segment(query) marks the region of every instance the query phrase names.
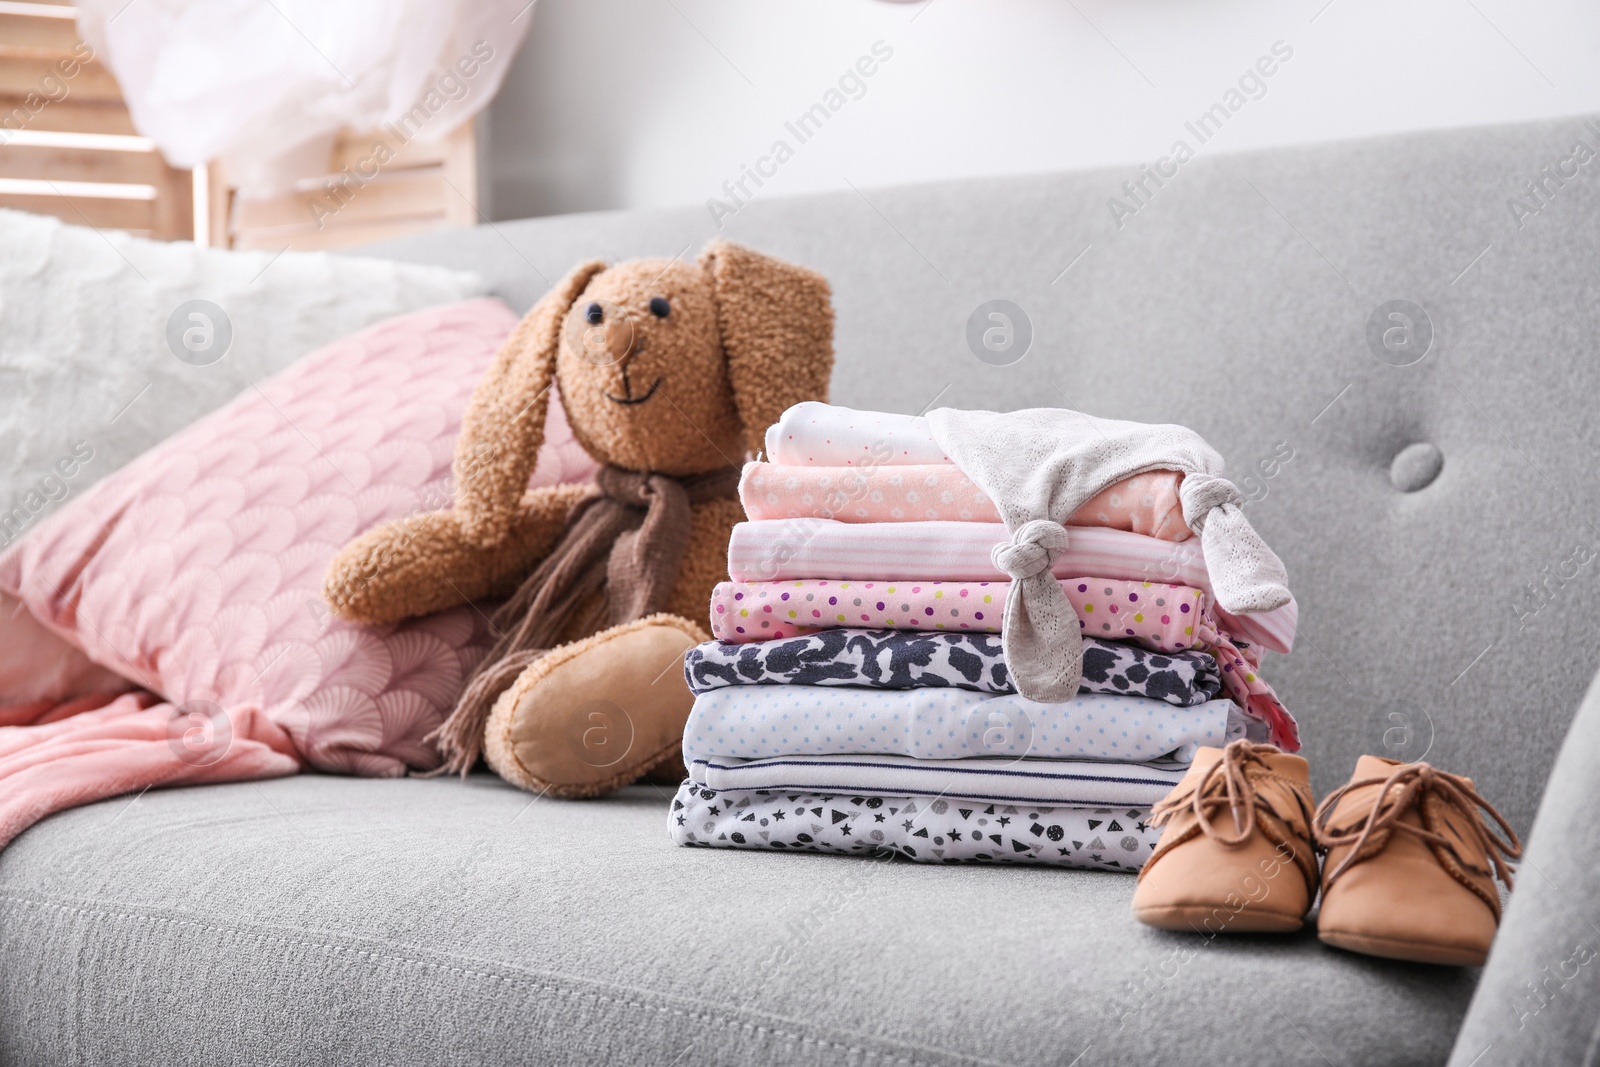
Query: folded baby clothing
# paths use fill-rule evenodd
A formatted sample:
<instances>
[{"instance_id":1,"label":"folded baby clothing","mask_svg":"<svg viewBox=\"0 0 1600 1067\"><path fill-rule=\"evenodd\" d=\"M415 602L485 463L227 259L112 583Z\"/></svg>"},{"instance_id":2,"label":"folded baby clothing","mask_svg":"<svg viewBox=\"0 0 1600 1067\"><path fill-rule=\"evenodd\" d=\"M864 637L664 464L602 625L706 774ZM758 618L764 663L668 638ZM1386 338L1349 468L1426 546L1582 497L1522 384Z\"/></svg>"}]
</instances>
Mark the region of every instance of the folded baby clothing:
<instances>
[{"instance_id":1,"label":"folded baby clothing","mask_svg":"<svg viewBox=\"0 0 1600 1067\"><path fill-rule=\"evenodd\" d=\"M712 592L711 631L717 640L732 643L769 640L839 626L882 627L915 630L961 630L1000 633L1010 583L880 582L840 582L817 579L774 583L719 583ZM1289 751L1299 750L1298 726L1259 672L1260 650L1218 629L1204 592L1188 587L1102 578L1059 579L1064 594L1076 612L1080 631L1106 639L1129 642L1160 653L1194 650L1209 653L1217 663L1224 689L1249 713L1270 725L1270 742Z\"/></svg>"},{"instance_id":2,"label":"folded baby clothing","mask_svg":"<svg viewBox=\"0 0 1600 1067\"><path fill-rule=\"evenodd\" d=\"M931 863L1022 863L1117 871L1138 869L1157 844L1160 831L1151 825L1148 807L1102 808L1034 805L939 798L760 790L716 790L686 780L673 800L668 832L679 845L817 852L877 858L890 855Z\"/></svg>"},{"instance_id":3,"label":"folded baby clothing","mask_svg":"<svg viewBox=\"0 0 1600 1067\"><path fill-rule=\"evenodd\" d=\"M886 689L950 687L988 693L1013 693L997 635L971 632L933 633L901 630L840 628L813 631L787 638L745 643L714 641L689 650L685 672L691 690L697 695L722 686L749 684L864 687ZM1184 708L1213 699L1222 687L1214 657L1200 652L1155 653L1134 644L1085 637L1084 670L1081 692L1152 697Z\"/></svg>"},{"instance_id":4,"label":"folded baby clothing","mask_svg":"<svg viewBox=\"0 0 1600 1067\"><path fill-rule=\"evenodd\" d=\"M1138 869L1157 843L1147 810L1181 779L1197 748L1243 738L1298 749L1297 725L1259 672L1263 650L1288 652L1298 617L1281 564L1250 526L1216 453L1187 428L1105 420L1055 408L998 414L940 409L923 418L807 403L788 410L766 434L766 461L746 465L739 488L748 517L729 542L729 581L717 585L710 607L712 640L688 652L684 673L696 700L685 728L683 756L690 775L674 800L668 829L680 845L899 856L926 862L1023 862L1129 871Z\"/></svg>"},{"instance_id":5,"label":"folded baby clothing","mask_svg":"<svg viewBox=\"0 0 1600 1067\"><path fill-rule=\"evenodd\" d=\"M952 461L934 437L926 417L874 411L862 411L822 402L805 402L791 406L765 431L764 440L766 462L779 465L877 467L920 465L951 465Z\"/></svg>"},{"instance_id":6,"label":"folded baby clothing","mask_svg":"<svg viewBox=\"0 0 1600 1067\"><path fill-rule=\"evenodd\" d=\"M766 582L814 578L858 581L892 577L903 580L1007 582L1009 576L993 561L993 547L1010 539L1002 523L937 521L855 524L819 519L747 521L734 525L729 544L729 577L735 581ZM1231 633L1269 650L1287 653L1293 649L1298 607L1292 599L1281 607L1254 614L1232 614L1215 603L1214 589L1197 541L1174 543L1120 530L1089 527L1072 531L1070 543L1050 558L1049 572L1059 579L1081 575L1190 586L1209 594L1219 622Z\"/></svg>"},{"instance_id":7,"label":"folded baby clothing","mask_svg":"<svg viewBox=\"0 0 1600 1067\"><path fill-rule=\"evenodd\" d=\"M774 582L723 582L714 587L710 608L713 635L730 642L774 639L822 628L863 626L910 630L1002 633L1003 612L1011 582L914 580L840 581L825 577ZM1077 614L1080 635L1130 641L1157 652L1181 651L1196 645L1214 626L1205 592L1193 587L1105 577L1065 577L1057 580Z\"/></svg>"},{"instance_id":8,"label":"folded baby clothing","mask_svg":"<svg viewBox=\"0 0 1600 1067\"><path fill-rule=\"evenodd\" d=\"M690 781L715 789L778 790L956 798L1093 807L1113 805L1152 806L1172 791L1187 769L1187 764L1169 760L1142 764L1085 760L1054 760L1025 757L1011 759L975 758L931 760L905 756L843 754L822 756L790 756L743 760L718 758L686 761Z\"/></svg>"},{"instance_id":9,"label":"folded baby clothing","mask_svg":"<svg viewBox=\"0 0 1600 1067\"><path fill-rule=\"evenodd\" d=\"M795 685L723 686L697 695L686 726L683 747L685 762L714 757L762 758L773 753L820 755L843 753L905 756L924 760L1021 757L1143 762L1167 759L1187 764L1198 746L1222 747L1229 739L1267 732L1231 700L1218 699L1193 707L1179 707L1148 697L1081 693L1066 703L1044 704L1013 694L998 695L952 688L871 689Z\"/></svg>"},{"instance_id":10,"label":"folded baby clothing","mask_svg":"<svg viewBox=\"0 0 1600 1067\"><path fill-rule=\"evenodd\" d=\"M852 523L871 523L940 520L999 522L1001 517L988 497L958 469L950 464L826 467L752 462L744 465L738 493L749 520L816 518ZM1127 478L1094 496L1065 521L1067 525L1122 530L1176 543L1192 536L1183 518L1179 495L1182 474L1171 471L1153 471Z\"/></svg>"}]
</instances>

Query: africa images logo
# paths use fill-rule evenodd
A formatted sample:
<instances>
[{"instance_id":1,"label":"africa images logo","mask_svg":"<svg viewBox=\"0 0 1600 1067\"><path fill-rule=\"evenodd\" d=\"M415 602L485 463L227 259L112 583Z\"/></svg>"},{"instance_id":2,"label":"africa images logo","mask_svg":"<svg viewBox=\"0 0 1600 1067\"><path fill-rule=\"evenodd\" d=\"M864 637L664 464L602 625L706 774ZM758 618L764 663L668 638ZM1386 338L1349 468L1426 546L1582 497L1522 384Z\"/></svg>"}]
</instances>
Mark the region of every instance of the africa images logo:
<instances>
[{"instance_id":1,"label":"africa images logo","mask_svg":"<svg viewBox=\"0 0 1600 1067\"><path fill-rule=\"evenodd\" d=\"M1263 55L1237 79L1236 85L1225 90L1220 99L1183 126L1197 146L1204 145L1221 131L1223 125L1251 101L1261 99L1268 93L1268 80L1294 56L1294 48L1281 39L1272 44L1268 54ZM1121 195L1108 198L1107 205L1117 229L1123 229L1127 219L1147 207L1155 193L1178 175L1181 167L1195 157L1197 149L1181 136L1172 145L1169 153L1149 164L1142 165L1136 178L1122 182Z\"/></svg>"},{"instance_id":2,"label":"africa images logo","mask_svg":"<svg viewBox=\"0 0 1600 1067\"><path fill-rule=\"evenodd\" d=\"M1575 140L1567 154L1550 163L1546 163L1534 178L1524 181L1519 189L1519 195L1507 198L1507 207L1520 231L1530 220L1552 205L1567 184L1585 175L1587 166L1596 159L1598 153L1591 144L1582 140ZM1600 144L1600 125L1592 119L1585 123L1584 129Z\"/></svg>"}]
</instances>

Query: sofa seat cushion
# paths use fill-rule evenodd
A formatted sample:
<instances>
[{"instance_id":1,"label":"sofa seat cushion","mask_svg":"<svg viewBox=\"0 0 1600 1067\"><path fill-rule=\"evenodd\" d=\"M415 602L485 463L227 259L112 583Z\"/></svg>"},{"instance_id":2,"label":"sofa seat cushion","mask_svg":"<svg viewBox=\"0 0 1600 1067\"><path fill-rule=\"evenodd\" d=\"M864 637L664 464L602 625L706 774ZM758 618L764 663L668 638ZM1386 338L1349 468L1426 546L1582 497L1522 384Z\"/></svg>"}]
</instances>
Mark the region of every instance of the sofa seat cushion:
<instances>
[{"instance_id":1,"label":"sofa seat cushion","mask_svg":"<svg viewBox=\"0 0 1600 1067\"><path fill-rule=\"evenodd\" d=\"M676 848L666 838L669 787L636 786L603 801L537 799L484 775L467 780L357 780L309 775L273 781L145 793L62 813L26 832L0 858L0 1064L274 1063L807 1064L1140 1064L1165 1061L1284 1064L1443 1062L1477 975L1366 958L1323 947L1310 933L1272 938L1179 936L1138 926L1128 912L1133 883L1127 875L1032 868L931 867L899 861Z\"/></svg>"}]
</instances>

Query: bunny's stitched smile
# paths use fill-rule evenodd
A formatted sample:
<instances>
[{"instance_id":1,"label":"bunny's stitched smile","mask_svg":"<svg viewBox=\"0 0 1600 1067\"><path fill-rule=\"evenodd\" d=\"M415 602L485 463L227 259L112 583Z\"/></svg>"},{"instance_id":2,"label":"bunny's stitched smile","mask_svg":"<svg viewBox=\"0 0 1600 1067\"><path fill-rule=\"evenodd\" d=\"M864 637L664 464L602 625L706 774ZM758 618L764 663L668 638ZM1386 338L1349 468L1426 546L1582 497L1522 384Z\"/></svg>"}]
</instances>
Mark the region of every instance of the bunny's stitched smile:
<instances>
[{"instance_id":1,"label":"bunny's stitched smile","mask_svg":"<svg viewBox=\"0 0 1600 1067\"><path fill-rule=\"evenodd\" d=\"M624 390L627 395L620 397L612 395L608 392L604 394L610 401L625 405L635 405L643 403L652 398L665 378L659 376L646 392L639 396L632 396L626 366L622 370Z\"/></svg>"}]
</instances>

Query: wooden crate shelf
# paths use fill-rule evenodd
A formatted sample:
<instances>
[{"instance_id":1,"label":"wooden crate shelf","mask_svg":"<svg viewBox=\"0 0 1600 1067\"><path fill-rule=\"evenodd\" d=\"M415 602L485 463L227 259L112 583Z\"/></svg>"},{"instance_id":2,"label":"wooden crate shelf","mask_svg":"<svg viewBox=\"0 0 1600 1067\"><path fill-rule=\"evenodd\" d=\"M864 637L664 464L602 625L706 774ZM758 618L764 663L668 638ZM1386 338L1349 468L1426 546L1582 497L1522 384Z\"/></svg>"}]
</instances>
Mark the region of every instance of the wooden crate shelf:
<instances>
[{"instance_id":1,"label":"wooden crate shelf","mask_svg":"<svg viewBox=\"0 0 1600 1067\"><path fill-rule=\"evenodd\" d=\"M331 152L324 180L303 182L296 192L269 199L240 199L219 168L211 168L212 243L245 248L331 248L371 242L437 228L474 225L478 222L475 124L468 122L438 142L403 142L390 130L341 134Z\"/></svg>"},{"instance_id":2,"label":"wooden crate shelf","mask_svg":"<svg viewBox=\"0 0 1600 1067\"><path fill-rule=\"evenodd\" d=\"M478 223L475 124L468 122L438 142L407 141L394 129L345 133L332 146L325 179L305 182L288 195L262 200L241 198L222 167L213 164L194 173L169 166L151 142L137 134L114 77L78 38L74 8L60 0L0 0L0 207L52 215L70 223L125 231L162 239L198 239L216 246L265 249L346 247L436 228Z\"/></svg>"},{"instance_id":3,"label":"wooden crate shelf","mask_svg":"<svg viewBox=\"0 0 1600 1067\"><path fill-rule=\"evenodd\" d=\"M161 239L191 239L194 233L193 180L190 172L170 167L149 140L137 136L114 77L93 57L93 51L78 38L73 8L62 4L0 1L0 207L51 215L73 224L120 230Z\"/></svg>"}]
</instances>

